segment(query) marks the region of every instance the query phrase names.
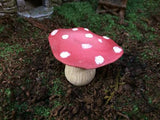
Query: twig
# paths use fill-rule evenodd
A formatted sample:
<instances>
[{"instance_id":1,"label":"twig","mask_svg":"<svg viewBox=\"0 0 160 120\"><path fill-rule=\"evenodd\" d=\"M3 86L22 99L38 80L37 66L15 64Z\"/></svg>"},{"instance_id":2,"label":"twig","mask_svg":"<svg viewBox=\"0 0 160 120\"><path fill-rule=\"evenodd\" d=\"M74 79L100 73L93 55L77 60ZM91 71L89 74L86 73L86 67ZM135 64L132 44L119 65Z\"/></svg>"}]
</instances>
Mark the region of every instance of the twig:
<instances>
[{"instance_id":1,"label":"twig","mask_svg":"<svg viewBox=\"0 0 160 120\"><path fill-rule=\"evenodd\" d=\"M128 120L130 120L128 116L119 112L117 112L117 114L127 119Z\"/></svg>"},{"instance_id":2,"label":"twig","mask_svg":"<svg viewBox=\"0 0 160 120\"><path fill-rule=\"evenodd\" d=\"M48 29L45 25L38 22L31 18L27 19L26 20L34 26L42 30L47 31L48 31Z\"/></svg>"},{"instance_id":3,"label":"twig","mask_svg":"<svg viewBox=\"0 0 160 120\"><path fill-rule=\"evenodd\" d=\"M98 4L108 6L106 7L117 8L124 8L125 10L126 6L125 4L119 5L109 2L100 0L98 3Z\"/></svg>"}]
</instances>

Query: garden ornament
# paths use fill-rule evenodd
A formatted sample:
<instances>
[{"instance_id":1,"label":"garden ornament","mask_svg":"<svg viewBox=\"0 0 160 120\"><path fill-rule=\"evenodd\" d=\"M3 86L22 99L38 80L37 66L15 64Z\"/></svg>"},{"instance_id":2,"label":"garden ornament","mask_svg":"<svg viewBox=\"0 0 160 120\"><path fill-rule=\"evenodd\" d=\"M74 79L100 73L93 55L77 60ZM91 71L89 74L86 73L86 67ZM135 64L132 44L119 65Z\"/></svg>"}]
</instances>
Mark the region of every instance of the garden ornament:
<instances>
[{"instance_id":1,"label":"garden ornament","mask_svg":"<svg viewBox=\"0 0 160 120\"><path fill-rule=\"evenodd\" d=\"M74 85L79 86L81 86L86 85L92 81L95 76L96 72L96 68L109 64L115 61L121 57L123 53L123 49L114 42L114 41L107 37L98 35L92 32L88 29L87 28L77 27L79 28L63 29L57 29L52 31L48 37L50 46L53 54L55 57L57 59L63 63L65 64L65 75L68 81Z\"/></svg>"}]
</instances>

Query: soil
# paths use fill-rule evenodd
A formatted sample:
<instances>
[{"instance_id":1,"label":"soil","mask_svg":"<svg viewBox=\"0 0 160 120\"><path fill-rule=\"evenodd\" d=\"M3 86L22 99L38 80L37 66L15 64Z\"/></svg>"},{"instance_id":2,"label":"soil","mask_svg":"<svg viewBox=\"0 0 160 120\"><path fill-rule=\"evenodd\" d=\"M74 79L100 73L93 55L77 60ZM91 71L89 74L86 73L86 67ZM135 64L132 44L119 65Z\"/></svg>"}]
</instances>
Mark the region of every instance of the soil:
<instances>
[{"instance_id":1,"label":"soil","mask_svg":"<svg viewBox=\"0 0 160 120\"><path fill-rule=\"evenodd\" d=\"M1 72L0 73L0 90L1 88L0 97L0 120L6 119L25 120L31 120L35 119L40 120L47 119L52 120L53 118L57 120L122 120L156 120L160 119L160 62L159 56L157 50L160 46L158 40L143 43L131 40L129 42L125 43L124 39L128 39L127 33L116 33L120 36L118 42L122 47L129 46L125 51L124 55L116 62L97 69L96 77L94 79L90 84L82 87L77 87L70 84L66 79L64 75L64 65L55 59L50 48L47 37L51 31L57 28L62 28L67 24L63 18L56 13L51 19L37 20L29 18L20 18L16 16L5 16L0 19L0 24L6 25L5 29L0 35L0 42L7 43L10 45L19 44L24 50L18 53L14 52L6 58L0 57ZM145 48L151 48L155 50L154 54L158 57L144 59L140 58L140 54ZM157 24L158 24L157 20L159 20L157 16L154 16L149 19L149 26L156 28L155 34L159 35L160 32ZM49 113L46 115L39 114L35 110L38 106L42 106L45 108L49 109ZM60 81L60 86L51 92L51 88L57 85L56 81ZM8 88L10 90L8 97L5 92ZM75 27L72 25L67 25L70 27Z\"/></svg>"}]
</instances>

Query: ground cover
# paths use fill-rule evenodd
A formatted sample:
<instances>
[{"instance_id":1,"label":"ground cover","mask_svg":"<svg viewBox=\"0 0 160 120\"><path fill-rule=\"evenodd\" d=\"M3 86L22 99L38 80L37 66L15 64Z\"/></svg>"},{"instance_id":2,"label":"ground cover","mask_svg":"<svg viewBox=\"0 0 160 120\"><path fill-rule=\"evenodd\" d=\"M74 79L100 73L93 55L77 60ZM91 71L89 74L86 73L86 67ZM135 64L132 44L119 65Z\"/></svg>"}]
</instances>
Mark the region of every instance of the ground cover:
<instances>
[{"instance_id":1,"label":"ground cover","mask_svg":"<svg viewBox=\"0 0 160 120\"><path fill-rule=\"evenodd\" d=\"M154 0L150 1L142 0L128 1L124 24L120 24L118 17L107 14L102 14L100 15L95 13L96 7L96 0L91 0L86 2L78 2L66 3L59 7L55 7L53 16L49 19L45 19L41 21L29 18L22 18L16 15L11 17L9 16L5 16L0 19L0 120L7 120L11 119L20 120L71 120L140 120L156 120L160 119L160 58L160 46L159 42L160 36L160 20L159 1ZM97 69L97 74L93 81L89 85L81 87L76 87L71 85L64 76L64 65L55 59L51 52L48 41L48 36L51 31L58 28L64 28L79 27L79 26L88 28L95 33L108 36L120 45L124 50L124 54L121 59L120 59L114 63Z\"/></svg>"}]
</instances>

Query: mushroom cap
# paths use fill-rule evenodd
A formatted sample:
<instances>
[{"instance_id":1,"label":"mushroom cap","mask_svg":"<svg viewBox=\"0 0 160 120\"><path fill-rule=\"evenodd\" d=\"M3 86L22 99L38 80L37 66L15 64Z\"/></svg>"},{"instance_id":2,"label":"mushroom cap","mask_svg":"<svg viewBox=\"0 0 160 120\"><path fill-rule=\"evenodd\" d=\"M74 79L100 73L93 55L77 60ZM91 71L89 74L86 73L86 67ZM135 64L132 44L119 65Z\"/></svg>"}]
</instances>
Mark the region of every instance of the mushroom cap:
<instances>
[{"instance_id":1,"label":"mushroom cap","mask_svg":"<svg viewBox=\"0 0 160 120\"><path fill-rule=\"evenodd\" d=\"M52 31L48 37L51 49L53 54L56 58L57 59L63 63L68 65L82 68L87 69L91 69L101 67L105 65L109 64L115 61L121 57L123 53L123 49L119 46L112 40L109 38L105 36L101 36L96 34L92 32L88 29L87 28L77 27L79 28L63 29L57 29Z\"/></svg>"}]
</instances>

